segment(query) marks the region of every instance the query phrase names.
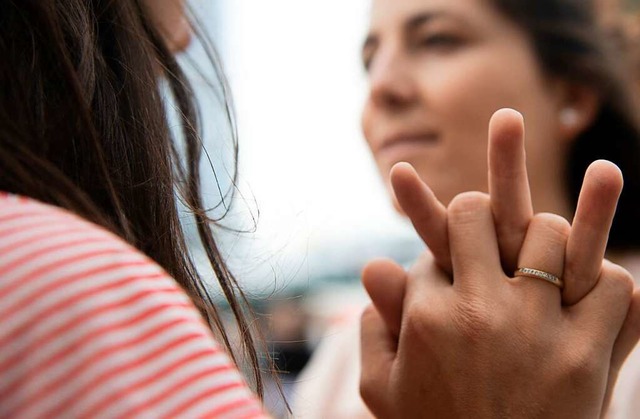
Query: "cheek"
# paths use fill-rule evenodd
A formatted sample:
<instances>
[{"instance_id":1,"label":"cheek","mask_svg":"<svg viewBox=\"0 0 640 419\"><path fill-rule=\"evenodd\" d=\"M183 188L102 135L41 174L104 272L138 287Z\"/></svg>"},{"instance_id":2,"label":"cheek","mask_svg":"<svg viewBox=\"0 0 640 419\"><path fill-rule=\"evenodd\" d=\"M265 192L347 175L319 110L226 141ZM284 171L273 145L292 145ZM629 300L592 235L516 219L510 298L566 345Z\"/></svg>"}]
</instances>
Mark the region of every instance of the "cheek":
<instances>
[{"instance_id":1,"label":"cheek","mask_svg":"<svg viewBox=\"0 0 640 419\"><path fill-rule=\"evenodd\" d=\"M444 122L456 130L463 130L475 132L485 138L490 117L497 110L504 107L511 107L523 112L527 106L527 93L522 91L533 82L532 77L526 71L526 66L503 65L500 61L487 54L478 53L474 54L469 54L464 58L424 75L429 78L428 89L424 94L428 103L438 117L442 118Z\"/></svg>"},{"instance_id":2,"label":"cheek","mask_svg":"<svg viewBox=\"0 0 640 419\"><path fill-rule=\"evenodd\" d=\"M429 171L437 170L443 175L431 173L431 176L437 179L441 178L442 188L441 195L444 200L452 199L457 193L472 190L487 191L487 164L486 160L488 123L492 113L506 104L496 96L496 83L498 79L490 66L484 66L476 62L473 69L463 63L431 73L429 84L431 88L424 95L427 106L426 113L431 112L443 136L443 148L440 162Z\"/></svg>"},{"instance_id":3,"label":"cheek","mask_svg":"<svg viewBox=\"0 0 640 419\"><path fill-rule=\"evenodd\" d=\"M363 106L362 111L360 118L361 129L365 139L369 147L371 147L370 139L372 134L373 124L374 119L373 116L373 108L370 104L370 100L368 98Z\"/></svg>"},{"instance_id":4,"label":"cheek","mask_svg":"<svg viewBox=\"0 0 640 419\"><path fill-rule=\"evenodd\" d=\"M487 157L488 129L489 120L496 110L506 107L514 108L526 115L531 113L537 114L541 111L540 106L541 87L528 56L515 57L509 66L499 59L507 54L502 52L493 56L479 50L475 53L469 53L447 63L440 63L424 70L421 77L424 88L422 95L426 104L425 109L425 118L434 120L443 135L443 148L438 160L431 162L430 167L423 168L425 178L431 178L433 186L438 189L443 200L447 201L460 192L472 190L487 191Z\"/></svg>"},{"instance_id":5,"label":"cheek","mask_svg":"<svg viewBox=\"0 0 640 419\"><path fill-rule=\"evenodd\" d=\"M403 215L403 212L394 196L390 181L390 172L392 165L396 162L391 162L381 158L373 152L372 142L370 140L377 131L385 128L380 125L384 125L386 120L386 115L382 112L376 110L377 108L367 99L363 108L360 120L362 132L380 175L391 199L393 205L397 212Z\"/></svg>"},{"instance_id":6,"label":"cheek","mask_svg":"<svg viewBox=\"0 0 640 419\"><path fill-rule=\"evenodd\" d=\"M382 129L381 125L384 125L385 115L381 112L376 112L376 107L371 103L370 99L367 99L363 108L360 121L362 132L370 151L375 160L377 166L385 182L388 183L388 178L390 167L387 163L383 162L373 153L373 149L371 139L374 138L376 131Z\"/></svg>"},{"instance_id":7,"label":"cheek","mask_svg":"<svg viewBox=\"0 0 640 419\"><path fill-rule=\"evenodd\" d=\"M461 65L439 77L434 92L432 103L436 113L440 110L443 124L446 124L451 143L451 162L459 168L460 172L483 179L483 185L486 184L486 160L489 120L496 110L507 107L515 109L523 114L526 126L527 153L530 166L539 166L544 160L553 159L562 153L562 142L558 140L559 132L557 121L557 104L559 99L544 81L533 58L526 54L519 54L515 51L509 55L505 52L492 60L478 61L472 69ZM504 62L503 56L511 56L511 63Z\"/></svg>"},{"instance_id":8,"label":"cheek","mask_svg":"<svg viewBox=\"0 0 640 419\"><path fill-rule=\"evenodd\" d=\"M454 113L464 116L465 120L482 118L485 125L493 112L502 107L513 107L523 112L541 95L545 88L535 59L526 43L515 40L511 43L501 42L492 42L473 47L449 58L440 60L431 64L423 63L422 81L427 88L423 95L432 103L434 107L458 111Z\"/></svg>"}]
</instances>

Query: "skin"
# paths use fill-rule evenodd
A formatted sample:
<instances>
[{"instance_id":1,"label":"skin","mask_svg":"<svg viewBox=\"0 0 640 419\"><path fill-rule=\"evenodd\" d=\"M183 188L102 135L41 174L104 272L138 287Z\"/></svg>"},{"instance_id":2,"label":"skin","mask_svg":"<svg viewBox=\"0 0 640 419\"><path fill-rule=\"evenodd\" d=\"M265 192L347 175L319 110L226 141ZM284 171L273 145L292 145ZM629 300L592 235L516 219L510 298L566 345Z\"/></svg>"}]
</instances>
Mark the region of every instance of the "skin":
<instances>
[{"instance_id":1,"label":"skin","mask_svg":"<svg viewBox=\"0 0 640 419\"><path fill-rule=\"evenodd\" d=\"M164 37L170 50L174 53L178 53L184 51L190 45L193 33L192 28L186 16L186 0L142 0L143 5L147 8L153 21L157 24L160 31Z\"/></svg>"},{"instance_id":2,"label":"skin","mask_svg":"<svg viewBox=\"0 0 640 419\"><path fill-rule=\"evenodd\" d=\"M618 169L602 161L589 169L572 228L563 218L549 214L534 215L534 208L570 216L564 186L560 182L567 146L592 118L595 100L567 84L544 77L523 34L481 1L375 0L370 34L363 53L370 77L370 94L363 113L363 128L379 168L396 194L398 207L408 216L430 250L408 273L391 261L375 261L365 268L362 280L374 303L362 316L362 369L361 394L375 416L388 417L418 414L435 417L574 416L595 417L606 411L620 366L638 341L639 293L632 294L632 279L624 269L603 260L606 239L622 184ZM567 285L562 293L543 281L509 277L515 266L534 266L562 277ZM480 158L487 150L486 121L501 106L517 107L526 115L529 159L525 159L523 119L511 110L498 113L490 123L488 160ZM569 104L582 112L573 127L562 126L557 115ZM418 26L406 26L409 21L436 10L453 17L434 18ZM470 195L454 196L468 190L490 191L491 195ZM575 376L583 385L577 390ZM534 175L528 179L527 166Z\"/></svg>"},{"instance_id":3,"label":"skin","mask_svg":"<svg viewBox=\"0 0 640 419\"><path fill-rule=\"evenodd\" d=\"M376 417L597 417L605 413L621 365L640 337L640 292L632 293L633 279L623 268L603 260L604 246L622 184L621 172L610 162L596 161L587 171L575 219L580 221L571 226L561 217L550 214L539 214L529 219L523 243L516 251L519 265L535 267L562 276L568 289L582 289L576 304L561 305L562 295L555 286L536 279L511 278L503 273L499 248L514 241L501 242L495 227L501 223L492 209L503 205L500 200L506 190L522 196L528 193L525 162L517 156L524 151L522 137L504 134L523 131L521 117L511 110L502 110L493 117L489 139L489 154L497 162L509 165L520 175L497 185L491 196L479 193L463 193L454 198L446 210L408 164L399 164L392 170L391 180L401 206L421 232L432 231L429 239L433 245L449 248L446 256L454 274L447 274L438 267L447 264L426 253L408 273L391 261L375 261L364 269L363 282L375 305L366 310L362 319L362 369L361 392L364 400ZM572 275L570 265L587 263L586 254L600 262L586 264L581 276ZM592 239L582 243L581 252L572 252L570 243L586 234ZM445 222L447 235L438 234ZM500 166L495 163L489 165L491 173Z\"/></svg>"},{"instance_id":4,"label":"skin","mask_svg":"<svg viewBox=\"0 0 640 419\"><path fill-rule=\"evenodd\" d=\"M456 194L466 191L488 191L487 162L483 157L487 149L486 125L495 110L507 107L517 109L527 121L527 148L531 190L536 212L547 211L569 217L571 213L564 186L561 182L568 146L588 121L594 104L583 94L575 95L575 88L561 81L550 79L542 73L525 33L495 10L488 0L374 0L369 31L363 50L363 60L368 72L369 92L362 115L362 129L382 175L388 182L391 166L400 161L410 162L446 206ZM574 127L564 127L558 115L565 106L576 106L581 113Z\"/></svg>"}]
</instances>

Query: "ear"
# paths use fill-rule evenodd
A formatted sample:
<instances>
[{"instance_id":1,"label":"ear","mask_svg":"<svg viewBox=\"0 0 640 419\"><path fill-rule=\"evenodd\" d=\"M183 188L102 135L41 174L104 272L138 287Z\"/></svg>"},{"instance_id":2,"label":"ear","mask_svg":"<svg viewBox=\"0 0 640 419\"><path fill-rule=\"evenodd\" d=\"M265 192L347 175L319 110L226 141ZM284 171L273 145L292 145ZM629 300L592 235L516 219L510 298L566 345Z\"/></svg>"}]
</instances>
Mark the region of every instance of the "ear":
<instances>
[{"instance_id":1,"label":"ear","mask_svg":"<svg viewBox=\"0 0 640 419\"><path fill-rule=\"evenodd\" d=\"M596 118L600 108L600 99L598 93L591 87L563 82L561 88L561 99L558 108L557 116L560 135L565 141L572 142L583 132L591 126Z\"/></svg>"}]
</instances>

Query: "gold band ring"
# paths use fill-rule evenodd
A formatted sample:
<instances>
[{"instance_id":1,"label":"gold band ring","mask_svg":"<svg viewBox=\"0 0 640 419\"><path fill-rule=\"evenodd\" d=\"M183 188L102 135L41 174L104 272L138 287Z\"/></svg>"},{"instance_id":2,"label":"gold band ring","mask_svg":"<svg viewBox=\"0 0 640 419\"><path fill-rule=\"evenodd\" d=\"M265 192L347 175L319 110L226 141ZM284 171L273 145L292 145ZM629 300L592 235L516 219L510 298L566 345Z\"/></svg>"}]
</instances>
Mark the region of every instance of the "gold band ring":
<instances>
[{"instance_id":1,"label":"gold band ring","mask_svg":"<svg viewBox=\"0 0 640 419\"><path fill-rule=\"evenodd\" d=\"M558 277L554 275L547 272L531 268L527 268L523 267L518 269L514 273L514 277L527 277L541 279L550 283L556 286L562 290L564 287L564 282Z\"/></svg>"}]
</instances>

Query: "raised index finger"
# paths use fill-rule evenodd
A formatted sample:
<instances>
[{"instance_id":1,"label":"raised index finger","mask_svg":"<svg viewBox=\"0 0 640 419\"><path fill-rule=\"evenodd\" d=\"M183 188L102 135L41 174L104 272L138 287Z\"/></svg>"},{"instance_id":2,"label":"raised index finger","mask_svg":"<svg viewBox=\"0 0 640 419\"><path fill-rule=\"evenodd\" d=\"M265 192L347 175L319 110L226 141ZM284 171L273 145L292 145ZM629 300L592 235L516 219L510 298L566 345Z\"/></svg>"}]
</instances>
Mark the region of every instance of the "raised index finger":
<instances>
[{"instance_id":1,"label":"raised index finger","mask_svg":"<svg viewBox=\"0 0 640 419\"><path fill-rule=\"evenodd\" d=\"M447 227L447 210L430 189L421 179L413 167L407 163L398 163L392 168L390 176L394 192L398 203L410 220L418 233L434 256L437 264L448 273L452 273Z\"/></svg>"}]
</instances>

